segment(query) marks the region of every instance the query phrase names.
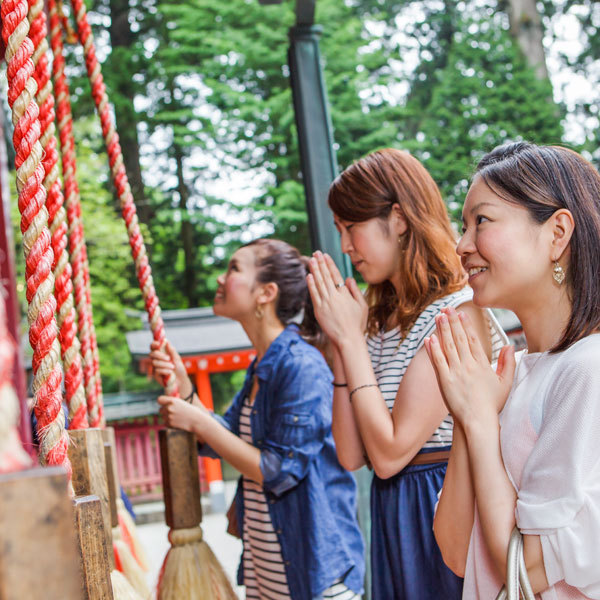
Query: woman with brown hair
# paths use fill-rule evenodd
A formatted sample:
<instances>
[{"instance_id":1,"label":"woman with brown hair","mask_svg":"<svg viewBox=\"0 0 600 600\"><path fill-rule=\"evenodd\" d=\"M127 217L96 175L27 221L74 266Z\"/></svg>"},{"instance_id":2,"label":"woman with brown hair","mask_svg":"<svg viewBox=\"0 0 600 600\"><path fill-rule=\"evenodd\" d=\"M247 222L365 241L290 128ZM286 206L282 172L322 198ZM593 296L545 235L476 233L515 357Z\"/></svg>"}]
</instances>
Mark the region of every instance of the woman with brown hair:
<instances>
[{"instance_id":1,"label":"woman with brown hair","mask_svg":"<svg viewBox=\"0 0 600 600\"><path fill-rule=\"evenodd\" d=\"M246 586L246 598L260 600L356 600L362 592L364 575L363 544L356 517L356 486L353 478L338 462L331 430L332 400L331 373L321 353L306 340L315 341L320 332L313 313L306 281L308 259L300 255L297 249L280 240L260 239L240 247L231 258L226 272L219 276L213 309L215 314L235 320L242 325L257 354L249 368L242 388L223 418L208 412L200 404L178 353L168 344L165 353L154 345L151 357L155 372L159 377L174 372L180 389L187 399L160 396L161 413L167 425L193 432L201 444L201 453L224 458L241 473L235 502L236 514L243 542L243 552L237 580Z\"/></svg>"},{"instance_id":2,"label":"woman with brown hair","mask_svg":"<svg viewBox=\"0 0 600 600\"><path fill-rule=\"evenodd\" d=\"M456 242L439 189L424 167L407 152L387 148L370 154L345 170L332 184L328 199L344 252L369 286L364 298L353 278L344 282L330 257L317 252L311 260L308 282L317 319L333 345L334 394L332 427L341 464L352 471L370 463L375 472L371 493L371 555L373 600L450 600L461 597L462 583L444 564L432 532L434 508L444 479L454 427L422 343L435 327L435 317L443 307L459 307L470 315L489 356L493 355L490 331L492 324L485 313L472 305L472 291L466 287L466 277L455 251Z\"/></svg>"},{"instance_id":3,"label":"woman with brown hair","mask_svg":"<svg viewBox=\"0 0 600 600\"><path fill-rule=\"evenodd\" d=\"M481 159L463 208L464 234L457 248L478 306L502 307L514 311L521 321L529 348L516 359L512 348L505 348L495 372L485 360L468 318L451 310L438 317L438 330L426 343L448 406L464 434L455 442L435 521L435 534L449 567L464 576L464 599L485 600L496 597L506 570L508 541L516 524L523 535L523 554L534 594L543 600L600 599L600 463L598 447L600 433L600 174L590 163L570 149L519 142L498 147Z\"/></svg>"}]
</instances>

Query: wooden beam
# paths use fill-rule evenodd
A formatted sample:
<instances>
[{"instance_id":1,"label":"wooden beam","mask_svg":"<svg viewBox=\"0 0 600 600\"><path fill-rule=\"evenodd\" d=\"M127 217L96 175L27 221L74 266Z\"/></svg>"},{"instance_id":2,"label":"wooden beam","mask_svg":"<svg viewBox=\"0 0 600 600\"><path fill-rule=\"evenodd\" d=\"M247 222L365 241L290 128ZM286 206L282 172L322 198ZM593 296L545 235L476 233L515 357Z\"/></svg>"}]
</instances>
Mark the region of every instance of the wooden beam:
<instances>
[{"instance_id":1,"label":"wooden beam","mask_svg":"<svg viewBox=\"0 0 600 600\"><path fill-rule=\"evenodd\" d=\"M159 430L159 436L163 483L163 491L165 506L165 519L168 526L174 529L192 528L198 525L202 519L196 441L193 435L185 431L174 429Z\"/></svg>"},{"instance_id":2,"label":"wooden beam","mask_svg":"<svg viewBox=\"0 0 600 600\"><path fill-rule=\"evenodd\" d=\"M68 452L73 468L73 487L77 496L96 495L100 499L104 528L104 532L109 558L110 570L114 570L114 555L112 551L112 532L109 493L104 445L101 428L91 428L83 430L69 430L71 441Z\"/></svg>"},{"instance_id":3,"label":"wooden beam","mask_svg":"<svg viewBox=\"0 0 600 600\"><path fill-rule=\"evenodd\" d=\"M68 484L65 470L59 467L46 467L0 475L0 599L5 600L20 600L34 598L59 598L63 600L83 600L83 586L77 553L73 506L68 491Z\"/></svg>"},{"instance_id":4,"label":"wooden beam","mask_svg":"<svg viewBox=\"0 0 600 600\"><path fill-rule=\"evenodd\" d=\"M75 508L75 519L76 531L79 542L79 553L83 576L83 592L86 600L113 600L113 593L110 574L110 554L105 535L99 535L98 532L103 531L104 525L101 502L97 496L89 495L75 498L74 504Z\"/></svg>"}]
</instances>

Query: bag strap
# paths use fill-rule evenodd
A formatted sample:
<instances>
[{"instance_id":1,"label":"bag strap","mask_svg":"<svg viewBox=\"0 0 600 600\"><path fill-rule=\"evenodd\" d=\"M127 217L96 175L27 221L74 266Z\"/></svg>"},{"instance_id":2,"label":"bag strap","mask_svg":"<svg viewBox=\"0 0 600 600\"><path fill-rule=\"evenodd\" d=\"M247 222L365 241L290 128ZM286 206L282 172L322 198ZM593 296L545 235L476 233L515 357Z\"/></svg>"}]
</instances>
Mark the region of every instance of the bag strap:
<instances>
[{"instance_id":1,"label":"bag strap","mask_svg":"<svg viewBox=\"0 0 600 600\"><path fill-rule=\"evenodd\" d=\"M518 600L522 596L526 600L535 600L535 598L528 576L523 554L523 540L520 532L516 526L512 532L510 537L507 555L507 567L506 582L501 589L495 600Z\"/></svg>"}]
</instances>

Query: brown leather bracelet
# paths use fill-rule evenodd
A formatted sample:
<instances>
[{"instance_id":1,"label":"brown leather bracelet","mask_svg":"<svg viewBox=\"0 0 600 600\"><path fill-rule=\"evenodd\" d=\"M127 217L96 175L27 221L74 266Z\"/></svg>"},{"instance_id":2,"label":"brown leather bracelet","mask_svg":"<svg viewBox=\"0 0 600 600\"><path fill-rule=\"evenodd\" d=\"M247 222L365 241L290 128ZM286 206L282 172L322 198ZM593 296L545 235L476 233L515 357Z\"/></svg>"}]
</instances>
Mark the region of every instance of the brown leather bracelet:
<instances>
[{"instance_id":1,"label":"brown leather bracelet","mask_svg":"<svg viewBox=\"0 0 600 600\"><path fill-rule=\"evenodd\" d=\"M450 454L450 450L444 450L442 451L431 452L425 453L420 453L415 456L408 466L429 464L438 463L448 462Z\"/></svg>"}]
</instances>

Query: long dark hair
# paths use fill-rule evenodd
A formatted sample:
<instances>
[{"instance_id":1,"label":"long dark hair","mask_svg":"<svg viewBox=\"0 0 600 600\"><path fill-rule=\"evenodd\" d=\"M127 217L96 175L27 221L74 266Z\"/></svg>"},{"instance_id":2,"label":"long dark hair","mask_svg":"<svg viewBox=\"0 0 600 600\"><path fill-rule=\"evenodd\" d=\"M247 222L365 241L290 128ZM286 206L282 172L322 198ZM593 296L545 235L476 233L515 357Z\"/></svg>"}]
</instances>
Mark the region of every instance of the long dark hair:
<instances>
[{"instance_id":1,"label":"long dark hair","mask_svg":"<svg viewBox=\"0 0 600 600\"><path fill-rule=\"evenodd\" d=\"M257 272L256 281L263 284L273 282L277 284L279 292L276 302L276 314L282 324L286 325L293 322L302 314L302 320L299 326L301 335L308 341L314 345L321 346L323 342L323 335L315 316L311 298L309 294L306 280L309 258L301 255L296 248L281 240L268 238L260 238L242 246L254 249Z\"/></svg>"},{"instance_id":2,"label":"long dark hair","mask_svg":"<svg viewBox=\"0 0 600 600\"><path fill-rule=\"evenodd\" d=\"M354 163L338 176L329 189L328 204L336 216L355 223L377 218L384 222L388 217L394 204L398 204L408 226L403 238L403 252L398 265L403 287L400 298L390 281L368 286L366 298L369 305L368 332L372 334L385 327L388 319L394 312L402 334L406 334L423 310L435 300L460 289L466 284L466 277L456 252L456 238L451 226L443 200L435 182L422 164L407 152L395 149L383 149L372 153Z\"/></svg>"},{"instance_id":3,"label":"long dark hair","mask_svg":"<svg viewBox=\"0 0 600 600\"><path fill-rule=\"evenodd\" d=\"M559 209L568 209L573 216L575 227L569 244L570 254L566 280L572 305L569 322L561 338L551 351L558 352L566 349L574 343L600 328L600 174L590 163L577 153L567 148L556 146L540 146L525 142L516 142L499 146L484 156L477 166L476 173L482 178L492 191L504 200L524 207L535 223L543 224Z\"/></svg>"}]
</instances>

